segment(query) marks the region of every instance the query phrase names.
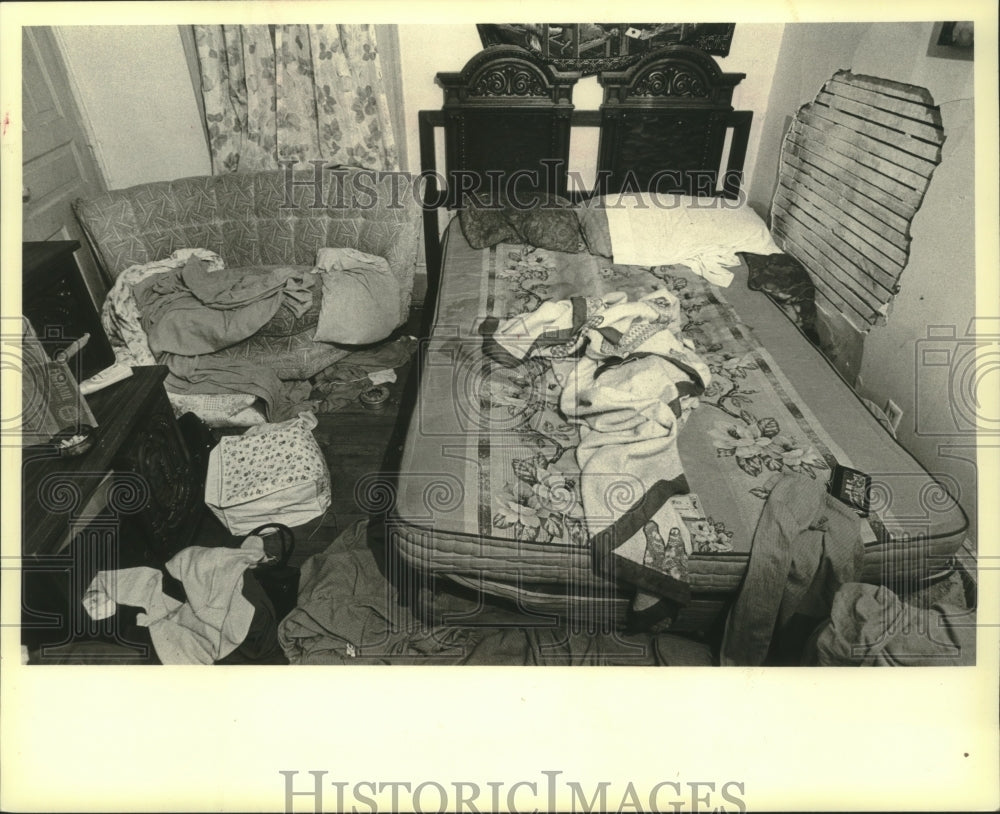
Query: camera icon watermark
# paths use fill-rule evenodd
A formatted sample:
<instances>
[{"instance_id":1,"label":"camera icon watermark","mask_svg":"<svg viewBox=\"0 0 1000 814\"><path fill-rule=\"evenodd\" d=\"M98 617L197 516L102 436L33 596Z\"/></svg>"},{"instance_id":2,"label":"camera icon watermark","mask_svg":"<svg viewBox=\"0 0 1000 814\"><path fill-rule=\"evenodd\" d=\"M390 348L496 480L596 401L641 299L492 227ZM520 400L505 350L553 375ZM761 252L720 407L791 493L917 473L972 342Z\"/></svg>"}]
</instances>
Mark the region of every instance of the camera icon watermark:
<instances>
[{"instance_id":1,"label":"camera icon watermark","mask_svg":"<svg viewBox=\"0 0 1000 814\"><path fill-rule=\"evenodd\" d=\"M36 334L30 322L25 317L3 318L0 330L0 368L3 372L5 392L0 420L0 446L18 446L45 443L58 433L78 431L84 426L96 423L78 386L83 374L81 358L72 351L74 345L58 326L49 326L40 336Z\"/></svg>"},{"instance_id":2,"label":"camera icon watermark","mask_svg":"<svg viewBox=\"0 0 1000 814\"><path fill-rule=\"evenodd\" d=\"M915 433L919 436L951 436L1000 435L1000 405L996 396L1000 388L1000 318L975 317L960 336L956 325L928 325L926 338L918 340L915 347L915 388L914 411Z\"/></svg>"}]
</instances>

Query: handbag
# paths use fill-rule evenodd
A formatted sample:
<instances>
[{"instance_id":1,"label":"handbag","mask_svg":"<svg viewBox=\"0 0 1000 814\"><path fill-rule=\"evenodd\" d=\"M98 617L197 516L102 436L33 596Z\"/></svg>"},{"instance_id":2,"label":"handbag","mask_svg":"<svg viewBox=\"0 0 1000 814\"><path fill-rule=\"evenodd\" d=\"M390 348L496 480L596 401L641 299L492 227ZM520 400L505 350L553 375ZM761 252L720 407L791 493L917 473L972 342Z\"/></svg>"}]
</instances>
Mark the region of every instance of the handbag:
<instances>
[{"instance_id":1,"label":"handbag","mask_svg":"<svg viewBox=\"0 0 1000 814\"><path fill-rule=\"evenodd\" d=\"M224 436L210 454L205 489L205 503L233 535L247 535L253 529L268 523L279 523L289 526L301 525L324 513L332 501L329 471L323 454L311 431L318 422L312 413L303 413L297 418L283 422L252 427L242 435Z\"/></svg>"},{"instance_id":2,"label":"handbag","mask_svg":"<svg viewBox=\"0 0 1000 814\"><path fill-rule=\"evenodd\" d=\"M268 523L252 530L248 536L264 536L265 531L274 530L280 542L280 553L275 560L266 560L252 566L251 572L271 602L274 608L276 621L280 621L296 607L300 578L300 569L287 564L294 550L294 534L291 529L281 523Z\"/></svg>"}]
</instances>

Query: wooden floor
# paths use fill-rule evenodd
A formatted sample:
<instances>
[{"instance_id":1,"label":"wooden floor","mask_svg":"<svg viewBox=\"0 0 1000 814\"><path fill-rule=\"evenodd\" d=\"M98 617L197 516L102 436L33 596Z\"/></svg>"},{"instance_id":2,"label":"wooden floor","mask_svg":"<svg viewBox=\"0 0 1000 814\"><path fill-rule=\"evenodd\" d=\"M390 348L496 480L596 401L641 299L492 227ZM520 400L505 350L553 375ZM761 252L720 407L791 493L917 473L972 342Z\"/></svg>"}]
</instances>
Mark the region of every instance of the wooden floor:
<instances>
[{"instance_id":1,"label":"wooden floor","mask_svg":"<svg viewBox=\"0 0 1000 814\"><path fill-rule=\"evenodd\" d=\"M313 433L326 457L331 477L332 503L324 515L295 529L295 549L290 565L299 565L312 554L324 551L339 534L355 522L368 517L378 502L379 484L398 470L398 463L416 392L416 357L396 370L397 381L386 386L390 392L389 401L379 411L372 410L357 402L331 413L317 415L318 425ZM239 543L214 516L206 512L195 545L233 545ZM423 315L420 306L413 307L408 322L399 329L400 334L418 336Z\"/></svg>"}]
</instances>

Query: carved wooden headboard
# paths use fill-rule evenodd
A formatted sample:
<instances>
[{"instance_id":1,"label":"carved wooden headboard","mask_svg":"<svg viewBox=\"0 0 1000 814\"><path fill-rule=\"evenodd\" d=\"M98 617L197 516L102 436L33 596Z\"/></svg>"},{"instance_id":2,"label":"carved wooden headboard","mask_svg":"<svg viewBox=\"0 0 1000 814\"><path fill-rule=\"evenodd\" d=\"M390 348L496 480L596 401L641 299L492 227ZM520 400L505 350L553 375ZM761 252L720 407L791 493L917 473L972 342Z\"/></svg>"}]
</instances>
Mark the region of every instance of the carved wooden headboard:
<instances>
[{"instance_id":1,"label":"carved wooden headboard","mask_svg":"<svg viewBox=\"0 0 1000 814\"><path fill-rule=\"evenodd\" d=\"M424 231L430 293L434 293L440 261L436 207L456 208L476 181L504 186L511 180L518 189L526 187L577 198L627 190L669 192L736 197L740 191L752 112L732 109L732 93L745 74L722 72L713 58L695 47L669 46L651 53L627 70L598 74L605 96L599 110L576 110L571 97L580 73L558 71L527 50L515 45L490 46L474 56L460 72L440 72L436 78L445 93L442 110L419 112L420 147L425 206ZM588 191L567 189L567 173L573 129L600 127L596 185ZM444 128L444 173L437 172L434 128ZM442 178L446 189L437 189Z\"/></svg>"},{"instance_id":2,"label":"carved wooden headboard","mask_svg":"<svg viewBox=\"0 0 1000 814\"><path fill-rule=\"evenodd\" d=\"M498 182L512 179L517 186L535 188L557 194L566 194L566 176L569 154L573 86L580 77L580 73L556 71L526 50L516 46L492 46L473 57L459 73L437 73L436 81L444 90L445 155L448 184L447 207L460 206L463 189L476 180L486 183L492 173Z\"/></svg>"},{"instance_id":3,"label":"carved wooden headboard","mask_svg":"<svg viewBox=\"0 0 1000 814\"><path fill-rule=\"evenodd\" d=\"M601 111L601 132L598 167L607 173L602 192L617 192L634 182L644 191L675 192L702 195L717 195L720 172L724 174L723 193L734 198L739 192L751 113L742 113L736 118L731 102L734 87L746 76L742 73L723 73L712 58L698 49L677 45L651 53L626 71L602 73L598 78L605 91ZM727 129L738 122L739 141L733 145L726 169L721 169Z\"/></svg>"}]
</instances>

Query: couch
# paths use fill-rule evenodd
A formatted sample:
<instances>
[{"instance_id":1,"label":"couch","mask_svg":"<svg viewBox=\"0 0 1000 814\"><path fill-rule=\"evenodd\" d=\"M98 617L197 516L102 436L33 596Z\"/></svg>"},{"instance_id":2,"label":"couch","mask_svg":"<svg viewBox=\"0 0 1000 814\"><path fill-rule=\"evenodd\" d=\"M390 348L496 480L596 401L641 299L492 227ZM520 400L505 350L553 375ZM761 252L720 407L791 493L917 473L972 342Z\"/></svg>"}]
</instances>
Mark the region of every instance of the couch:
<instances>
[{"instance_id":1,"label":"couch","mask_svg":"<svg viewBox=\"0 0 1000 814\"><path fill-rule=\"evenodd\" d=\"M129 266L162 260L181 248L203 248L219 254L228 269L281 265L313 266L319 248L347 247L385 258L400 287L398 325L407 320L417 258L420 209L408 180L358 169L326 168L193 177L172 181L148 183L75 201L73 208L108 287ZM348 354L350 348L313 341L316 307L308 315L313 321L261 333L219 353L274 369L284 380L307 379Z\"/></svg>"}]
</instances>

